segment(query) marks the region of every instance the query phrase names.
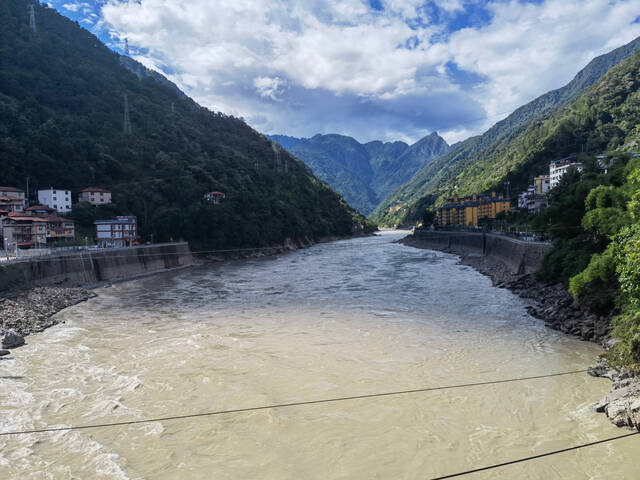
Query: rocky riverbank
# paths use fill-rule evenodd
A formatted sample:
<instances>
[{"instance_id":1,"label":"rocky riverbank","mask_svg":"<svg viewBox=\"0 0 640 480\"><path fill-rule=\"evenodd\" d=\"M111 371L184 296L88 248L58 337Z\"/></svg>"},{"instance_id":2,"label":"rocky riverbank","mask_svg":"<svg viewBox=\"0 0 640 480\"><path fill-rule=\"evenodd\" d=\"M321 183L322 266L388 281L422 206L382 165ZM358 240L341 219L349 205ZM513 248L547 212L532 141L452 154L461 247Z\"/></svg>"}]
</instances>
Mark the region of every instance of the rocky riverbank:
<instances>
[{"instance_id":1,"label":"rocky riverbank","mask_svg":"<svg viewBox=\"0 0 640 480\"><path fill-rule=\"evenodd\" d=\"M5 348L13 348L21 344L20 338L43 330L58 323L54 315L64 309L84 301L96 295L88 289L77 288L39 287L20 292L9 294L0 299L0 335L4 340Z\"/></svg>"},{"instance_id":2,"label":"rocky riverbank","mask_svg":"<svg viewBox=\"0 0 640 480\"><path fill-rule=\"evenodd\" d=\"M505 265L498 261L479 254L464 254L454 253L460 257L460 263L469 266L490 277L496 287L505 288L522 297L530 300L535 304L527 307L529 314L536 318L543 320L548 327L578 337L583 340L598 343L609 350L616 342L611 336L610 318L595 315L587 309L574 300L563 284L547 285L537 281L533 275L520 275L512 273ZM612 380L612 391L600 402L596 405L596 410L606 414L613 423L621 428L625 426L640 429L640 379L631 375L627 372L610 367L600 358L597 364L589 369L589 375L606 378ZM435 249L411 235L401 240L403 244L417 248Z\"/></svg>"}]
</instances>

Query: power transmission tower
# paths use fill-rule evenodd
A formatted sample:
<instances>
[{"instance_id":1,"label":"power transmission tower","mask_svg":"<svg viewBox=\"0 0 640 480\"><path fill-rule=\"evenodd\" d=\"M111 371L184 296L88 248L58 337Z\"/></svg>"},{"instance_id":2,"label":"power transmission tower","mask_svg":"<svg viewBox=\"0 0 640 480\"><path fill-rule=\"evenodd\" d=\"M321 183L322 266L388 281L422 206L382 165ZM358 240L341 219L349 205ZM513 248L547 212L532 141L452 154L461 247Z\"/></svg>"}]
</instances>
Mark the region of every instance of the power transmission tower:
<instances>
[{"instance_id":1,"label":"power transmission tower","mask_svg":"<svg viewBox=\"0 0 640 480\"><path fill-rule=\"evenodd\" d=\"M35 12L34 5L30 4L28 8L29 14L29 26L33 32L37 32L37 30L35 18Z\"/></svg>"},{"instance_id":2,"label":"power transmission tower","mask_svg":"<svg viewBox=\"0 0 640 480\"><path fill-rule=\"evenodd\" d=\"M272 143L272 150L274 151L275 157L275 163L276 171L280 171L281 167L281 152L280 147L277 143L273 142Z\"/></svg>"},{"instance_id":3,"label":"power transmission tower","mask_svg":"<svg viewBox=\"0 0 640 480\"><path fill-rule=\"evenodd\" d=\"M129 38L125 38L125 55L129 56L130 54L128 39Z\"/></svg>"},{"instance_id":4,"label":"power transmission tower","mask_svg":"<svg viewBox=\"0 0 640 480\"><path fill-rule=\"evenodd\" d=\"M126 94L124 94L124 116L123 131L125 135L131 135L132 133L132 128L130 118L128 98Z\"/></svg>"},{"instance_id":5,"label":"power transmission tower","mask_svg":"<svg viewBox=\"0 0 640 480\"><path fill-rule=\"evenodd\" d=\"M175 103L173 102L171 102L171 112L174 113L175 113Z\"/></svg>"}]
</instances>

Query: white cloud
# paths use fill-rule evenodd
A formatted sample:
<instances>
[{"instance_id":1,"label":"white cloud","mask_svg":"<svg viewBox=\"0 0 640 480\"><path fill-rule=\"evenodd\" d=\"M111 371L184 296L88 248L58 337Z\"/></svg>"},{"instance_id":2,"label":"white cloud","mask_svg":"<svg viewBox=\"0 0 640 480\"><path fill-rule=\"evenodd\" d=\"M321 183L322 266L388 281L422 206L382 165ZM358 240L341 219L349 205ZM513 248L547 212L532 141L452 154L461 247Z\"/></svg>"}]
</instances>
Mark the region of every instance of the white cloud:
<instances>
[{"instance_id":1,"label":"white cloud","mask_svg":"<svg viewBox=\"0 0 640 480\"><path fill-rule=\"evenodd\" d=\"M282 93L284 86L284 82L280 78L276 77L272 78L268 77L255 77L253 83L256 89L259 93L261 97L269 98L275 101L282 101L278 96Z\"/></svg>"},{"instance_id":2,"label":"white cloud","mask_svg":"<svg viewBox=\"0 0 640 480\"><path fill-rule=\"evenodd\" d=\"M635 1L581 0L546 0L542 5L514 0L489 4L493 19L482 27L464 29L442 36L445 26L429 24L429 19L421 16L422 28L410 28L423 13L423 0L382 0L383 11L372 10L361 0L282 0L271 2L244 0L191 0L187 2L173 0L111 1L102 8L104 20L119 38L128 37L131 44L149 51L144 57L146 65L168 65L174 73L170 77L205 106L243 116L259 130L307 136L319 132L338 131L369 141L376 135L397 135L414 140L436 128L451 142L482 131L507 113L538 95L567 83L589 60L640 35L640 25L631 23L640 13L640 6ZM465 0L436 0L446 14L464 14ZM450 61L468 74L450 71Z\"/></svg>"}]
</instances>

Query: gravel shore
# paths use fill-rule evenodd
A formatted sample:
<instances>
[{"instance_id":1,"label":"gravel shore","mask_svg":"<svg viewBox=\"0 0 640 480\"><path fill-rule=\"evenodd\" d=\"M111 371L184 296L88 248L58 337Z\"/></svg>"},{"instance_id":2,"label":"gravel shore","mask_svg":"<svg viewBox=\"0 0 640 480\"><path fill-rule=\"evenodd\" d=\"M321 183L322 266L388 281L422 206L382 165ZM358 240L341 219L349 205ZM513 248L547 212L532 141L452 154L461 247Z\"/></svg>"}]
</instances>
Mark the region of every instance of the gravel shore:
<instances>
[{"instance_id":1,"label":"gravel shore","mask_svg":"<svg viewBox=\"0 0 640 480\"><path fill-rule=\"evenodd\" d=\"M23 336L43 331L47 328L58 323L54 315L64 309L94 297L95 293L90 290L78 288L38 287L29 289L23 292L15 292L0 299L0 336L9 331L13 331Z\"/></svg>"},{"instance_id":2,"label":"gravel shore","mask_svg":"<svg viewBox=\"0 0 640 480\"><path fill-rule=\"evenodd\" d=\"M547 285L537 281L533 275L522 275L514 274L500 261L478 254L463 254L448 252L459 256L461 264L467 265L490 277L494 285L499 288L505 288L522 297L532 300L534 304L527 308L529 314L536 318L543 320L548 327L578 337L583 340L598 343L609 350L616 342L611 336L610 318L595 315L575 301L563 284ZM623 370L615 369L599 358L597 364L589 369L589 375L606 378L612 380L612 391L595 406L596 411L605 413L614 424L620 427L628 427L640 429L640 378L634 377ZM403 244L417 248L436 249L411 235L399 241Z\"/></svg>"}]
</instances>

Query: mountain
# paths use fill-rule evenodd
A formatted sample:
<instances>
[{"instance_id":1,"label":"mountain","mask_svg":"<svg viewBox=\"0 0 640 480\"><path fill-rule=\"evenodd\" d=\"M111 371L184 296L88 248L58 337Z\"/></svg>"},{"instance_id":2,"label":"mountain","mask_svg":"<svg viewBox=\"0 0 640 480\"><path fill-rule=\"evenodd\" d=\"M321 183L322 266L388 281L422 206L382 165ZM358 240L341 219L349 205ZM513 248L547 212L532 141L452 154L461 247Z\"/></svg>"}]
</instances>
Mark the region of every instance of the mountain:
<instances>
[{"instance_id":1,"label":"mountain","mask_svg":"<svg viewBox=\"0 0 640 480\"><path fill-rule=\"evenodd\" d=\"M285 135L267 135L267 138L281 145L284 149L290 150L294 147L304 139Z\"/></svg>"},{"instance_id":2,"label":"mountain","mask_svg":"<svg viewBox=\"0 0 640 480\"><path fill-rule=\"evenodd\" d=\"M77 191L88 186L112 189L115 202L111 207L87 208L86 204L77 205L73 214L81 229L90 234L93 219L118 214L137 215L141 236L159 241L184 238L197 247L218 248L274 245L285 239L349 234L355 222L365 221L325 184L317 179L305 165L286 152L280 152L271 141L236 118L211 111L195 103L159 74L151 74L108 49L93 35L46 5L35 5L37 33L28 28L27 0L4 0L0 5L0 185L23 186L29 177L32 189L51 186ZM219 206L203 201L204 193L215 190L226 194ZM131 134L127 134L123 126L125 95L130 109Z\"/></svg>"},{"instance_id":3,"label":"mountain","mask_svg":"<svg viewBox=\"0 0 640 480\"><path fill-rule=\"evenodd\" d=\"M410 179L412 175L435 158L447 151L449 145L435 132L410 146L400 141L384 143L377 141L362 144L351 137L336 134L316 135L309 139L298 139L290 148L277 139L284 137L284 141L291 144L291 137L279 136L270 136L272 140L277 141L311 168L314 174L342 194L348 203L364 214L370 214L382 200L399 186Z\"/></svg>"},{"instance_id":4,"label":"mountain","mask_svg":"<svg viewBox=\"0 0 640 480\"><path fill-rule=\"evenodd\" d=\"M631 42L604 55L595 58L566 85L559 89L548 92L516 110L505 119L497 123L482 135L473 137L457 144L448 152L418 171L409 181L384 200L371 216L373 220L385 224L411 223L418 219L425 208L450 195L457 188L460 194L474 193L486 188L501 188L501 183L513 172L507 165L516 166L520 164L505 157L500 153L507 151L510 143L556 108L570 102L595 83L611 68L632 55L640 48L640 37ZM484 181L478 177L478 163L485 162L490 158L494 159L488 162L490 166L485 172L488 176Z\"/></svg>"}]
</instances>

